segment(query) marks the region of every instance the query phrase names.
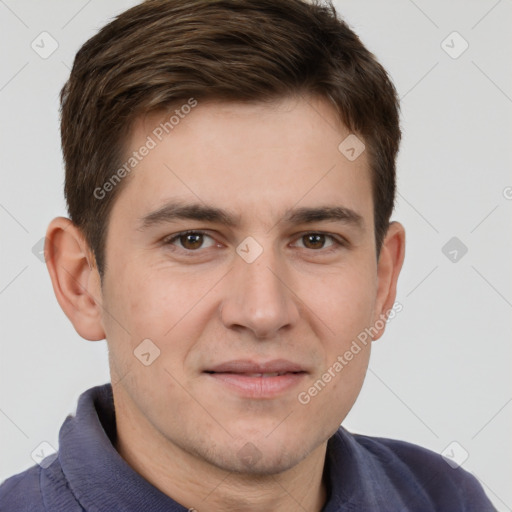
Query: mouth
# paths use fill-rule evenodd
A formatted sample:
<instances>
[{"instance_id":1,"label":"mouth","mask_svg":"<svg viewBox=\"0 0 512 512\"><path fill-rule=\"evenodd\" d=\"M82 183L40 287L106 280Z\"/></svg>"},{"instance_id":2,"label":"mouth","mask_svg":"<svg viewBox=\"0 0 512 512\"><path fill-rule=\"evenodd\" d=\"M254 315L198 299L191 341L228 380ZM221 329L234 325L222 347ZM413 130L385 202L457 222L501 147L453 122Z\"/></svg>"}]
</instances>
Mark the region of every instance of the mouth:
<instances>
[{"instance_id":1,"label":"mouth","mask_svg":"<svg viewBox=\"0 0 512 512\"><path fill-rule=\"evenodd\" d=\"M229 373L235 375L239 375L247 377L263 377L261 378L275 377L285 375L290 372L284 372L262 373L248 373L226 372L206 372L211 374L218 373ZM291 372L294 373L300 373L298 372Z\"/></svg>"},{"instance_id":2,"label":"mouth","mask_svg":"<svg viewBox=\"0 0 512 512\"><path fill-rule=\"evenodd\" d=\"M285 360L275 360L262 363L246 360L236 360L220 364L204 371L204 373L229 391L243 397L265 399L274 398L284 395L295 387L308 373L301 365Z\"/></svg>"}]
</instances>

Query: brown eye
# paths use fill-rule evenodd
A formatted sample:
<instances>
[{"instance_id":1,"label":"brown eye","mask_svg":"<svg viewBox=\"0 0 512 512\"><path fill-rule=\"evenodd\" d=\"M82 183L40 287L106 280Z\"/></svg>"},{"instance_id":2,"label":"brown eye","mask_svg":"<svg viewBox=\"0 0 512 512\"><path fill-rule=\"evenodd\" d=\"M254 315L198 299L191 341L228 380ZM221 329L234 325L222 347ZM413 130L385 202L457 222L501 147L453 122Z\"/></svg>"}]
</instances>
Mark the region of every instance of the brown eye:
<instances>
[{"instance_id":1,"label":"brown eye","mask_svg":"<svg viewBox=\"0 0 512 512\"><path fill-rule=\"evenodd\" d=\"M322 234L316 233L312 233L303 236L302 239L304 246L309 249L322 249L326 241L326 236Z\"/></svg>"},{"instance_id":2,"label":"brown eye","mask_svg":"<svg viewBox=\"0 0 512 512\"><path fill-rule=\"evenodd\" d=\"M180 235L179 239L182 247L188 250L194 250L200 248L203 243L203 235L199 233L190 233L188 234Z\"/></svg>"},{"instance_id":3,"label":"brown eye","mask_svg":"<svg viewBox=\"0 0 512 512\"><path fill-rule=\"evenodd\" d=\"M189 231L176 234L175 235L164 240L165 245L173 245L185 251L197 251L200 249L205 249L215 245L215 240L207 234L200 231Z\"/></svg>"},{"instance_id":4,"label":"brown eye","mask_svg":"<svg viewBox=\"0 0 512 512\"><path fill-rule=\"evenodd\" d=\"M314 251L325 254L338 250L345 246L344 242L334 235L321 232L310 232L299 237L295 243L297 247Z\"/></svg>"}]
</instances>

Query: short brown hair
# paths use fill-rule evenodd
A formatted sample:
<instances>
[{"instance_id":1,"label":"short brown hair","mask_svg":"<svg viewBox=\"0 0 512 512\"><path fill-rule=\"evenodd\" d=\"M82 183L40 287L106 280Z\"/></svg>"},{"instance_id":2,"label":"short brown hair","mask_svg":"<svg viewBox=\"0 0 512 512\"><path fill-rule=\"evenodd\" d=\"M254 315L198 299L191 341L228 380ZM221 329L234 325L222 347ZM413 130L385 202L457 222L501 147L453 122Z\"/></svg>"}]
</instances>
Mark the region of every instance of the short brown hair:
<instances>
[{"instance_id":1,"label":"short brown hair","mask_svg":"<svg viewBox=\"0 0 512 512\"><path fill-rule=\"evenodd\" d=\"M65 166L65 193L70 218L82 231L94 254L100 275L105 271L104 251L109 214L125 180L99 201L93 192L103 185L121 164L126 140L136 118L145 113L166 110L191 98L225 101L265 101L298 94L314 95L327 99L337 111L341 121L365 142L371 169L377 258L394 207L395 187L395 161L401 135L399 124L399 105L396 91L386 72L346 23L339 18L331 1L307 0L148 0L121 14L85 43L77 53L71 74L61 93L61 135Z\"/></svg>"}]
</instances>

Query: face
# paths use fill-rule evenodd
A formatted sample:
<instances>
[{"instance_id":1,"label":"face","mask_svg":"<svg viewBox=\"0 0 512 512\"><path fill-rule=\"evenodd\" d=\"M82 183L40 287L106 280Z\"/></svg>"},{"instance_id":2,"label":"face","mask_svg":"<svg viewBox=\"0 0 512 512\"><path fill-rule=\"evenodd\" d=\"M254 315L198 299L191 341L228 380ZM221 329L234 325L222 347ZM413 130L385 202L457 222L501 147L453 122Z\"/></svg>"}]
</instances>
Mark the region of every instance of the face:
<instances>
[{"instance_id":1,"label":"face","mask_svg":"<svg viewBox=\"0 0 512 512\"><path fill-rule=\"evenodd\" d=\"M338 123L333 109L320 99L287 99L274 104L200 103L165 136L154 130L164 118L161 114L144 117L133 128L128 157L151 139L156 143L137 164L112 208L106 244L106 269L102 288L103 324L108 342L116 406L145 421L148 428L167 444L223 469L264 474L291 468L326 441L334 433L351 408L361 388L368 363L370 343L353 345L358 335L378 319L377 295L378 281L370 175L366 151L351 162L337 148L350 132Z\"/></svg>"}]
</instances>

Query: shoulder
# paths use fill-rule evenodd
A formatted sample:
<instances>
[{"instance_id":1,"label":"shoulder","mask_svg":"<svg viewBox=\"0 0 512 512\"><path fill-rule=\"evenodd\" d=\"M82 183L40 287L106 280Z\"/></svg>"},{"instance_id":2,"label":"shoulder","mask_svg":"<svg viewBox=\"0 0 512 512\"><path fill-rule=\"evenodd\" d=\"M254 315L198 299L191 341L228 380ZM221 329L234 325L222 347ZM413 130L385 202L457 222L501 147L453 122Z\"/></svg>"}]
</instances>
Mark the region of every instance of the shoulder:
<instances>
[{"instance_id":1,"label":"shoulder","mask_svg":"<svg viewBox=\"0 0 512 512\"><path fill-rule=\"evenodd\" d=\"M19 512L43 512L46 510L43 503L40 482L40 466L36 465L26 470L7 479L0 485L0 511Z\"/></svg>"},{"instance_id":2,"label":"shoulder","mask_svg":"<svg viewBox=\"0 0 512 512\"><path fill-rule=\"evenodd\" d=\"M47 464L41 465L35 465L5 480L0 486L0 512L52 512L56 511L77 512L84 512L82 508L71 489L62 469L59 459L56 457L52 460L46 460Z\"/></svg>"},{"instance_id":3,"label":"shoulder","mask_svg":"<svg viewBox=\"0 0 512 512\"><path fill-rule=\"evenodd\" d=\"M391 484L400 491L406 493L404 487L421 489L425 495L425 499L434 505L436 510L447 510L471 512L495 511L478 480L471 474L455 464L450 464L439 454L423 447L408 442L391 439L354 434L349 434L358 447L373 464L385 473Z\"/></svg>"}]
</instances>

